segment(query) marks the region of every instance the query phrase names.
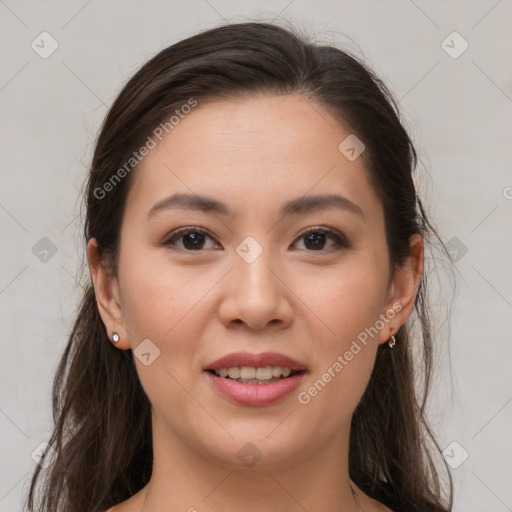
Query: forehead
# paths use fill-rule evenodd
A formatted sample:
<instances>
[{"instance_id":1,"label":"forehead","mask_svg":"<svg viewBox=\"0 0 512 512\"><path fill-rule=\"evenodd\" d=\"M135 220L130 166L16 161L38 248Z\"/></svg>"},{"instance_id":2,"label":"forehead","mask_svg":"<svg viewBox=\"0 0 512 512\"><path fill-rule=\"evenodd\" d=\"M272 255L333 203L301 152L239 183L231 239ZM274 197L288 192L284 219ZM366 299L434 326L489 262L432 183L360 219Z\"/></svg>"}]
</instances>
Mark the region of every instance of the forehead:
<instances>
[{"instance_id":1,"label":"forehead","mask_svg":"<svg viewBox=\"0 0 512 512\"><path fill-rule=\"evenodd\" d=\"M153 203L176 191L212 195L232 204L259 201L259 207L275 203L278 207L284 196L294 197L312 193L340 192L353 201L366 203L377 200L368 178L363 157L350 161L338 147L351 134L350 129L334 119L326 108L298 95L248 97L222 101L199 102L191 112L183 117L141 162L134 175L129 197L131 203Z\"/></svg>"}]
</instances>

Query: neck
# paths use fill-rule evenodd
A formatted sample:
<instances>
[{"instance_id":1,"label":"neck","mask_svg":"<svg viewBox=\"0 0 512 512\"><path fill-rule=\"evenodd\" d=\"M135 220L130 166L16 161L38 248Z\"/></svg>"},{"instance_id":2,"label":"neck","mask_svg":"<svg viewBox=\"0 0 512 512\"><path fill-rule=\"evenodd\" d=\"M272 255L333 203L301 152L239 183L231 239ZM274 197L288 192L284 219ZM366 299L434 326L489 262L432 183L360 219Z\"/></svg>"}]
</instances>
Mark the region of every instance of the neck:
<instances>
[{"instance_id":1,"label":"neck","mask_svg":"<svg viewBox=\"0 0 512 512\"><path fill-rule=\"evenodd\" d=\"M348 431L314 453L296 454L288 462L278 461L264 465L257 463L249 467L215 461L206 456L206 451L192 449L155 422L153 426L153 472L150 482L139 494L141 507L137 509L143 512L155 512L194 511L209 512L240 510L247 512L283 512L303 512L307 510L335 510L351 512L358 510L358 499L352 488L348 472Z\"/></svg>"}]
</instances>

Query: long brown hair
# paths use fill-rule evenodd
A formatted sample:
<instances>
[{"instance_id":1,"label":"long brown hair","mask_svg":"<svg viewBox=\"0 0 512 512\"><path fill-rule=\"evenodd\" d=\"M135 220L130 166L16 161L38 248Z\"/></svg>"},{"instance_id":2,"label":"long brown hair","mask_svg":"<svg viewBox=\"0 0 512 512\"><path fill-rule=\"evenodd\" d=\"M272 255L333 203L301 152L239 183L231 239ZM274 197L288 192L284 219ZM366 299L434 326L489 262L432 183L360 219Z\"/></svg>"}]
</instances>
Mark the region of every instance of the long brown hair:
<instances>
[{"instance_id":1,"label":"long brown hair","mask_svg":"<svg viewBox=\"0 0 512 512\"><path fill-rule=\"evenodd\" d=\"M410 236L418 232L426 242L440 240L428 220L412 179L418 157L401 120L395 100L380 79L356 58L336 47L315 44L292 28L286 29L273 24L256 22L225 25L205 31L170 46L148 61L124 86L104 120L96 145L84 196L85 215L84 242L96 237L103 262L116 272L121 222L128 192L136 166L126 168L126 163L168 117L192 100L199 102L255 94L301 94L306 100L320 104L352 130L365 145L364 157L368 175L382 202L391 267L398 268L408 254ZM98 310L91 281L86 288L55 378L52 397L55 426L49 442L56 452L55 460L46 470L36 467L26 502L31 512L40 503L43 511L97 512L127 499L148 484L152 470L151 405L139 382L131 350L119 350L111 344ZM424 274L416 300L415 315L418 328L414 340L407 325L399 330L395 349L378 348L374 370L362 400L353 415L349 452L350 477L369 496L385 503L401 503L405 511L447 512L452 506L452 481L425 419L425 408L432 375L433 341ZM414 361L410 350L419 346L421 359ZM115 173L125 165L121 180L111 181ZM436 467L444 463L445 477L441 478ZM420 390L414 385L418 375L423 378Z\"/></svg>"}]
</instances>

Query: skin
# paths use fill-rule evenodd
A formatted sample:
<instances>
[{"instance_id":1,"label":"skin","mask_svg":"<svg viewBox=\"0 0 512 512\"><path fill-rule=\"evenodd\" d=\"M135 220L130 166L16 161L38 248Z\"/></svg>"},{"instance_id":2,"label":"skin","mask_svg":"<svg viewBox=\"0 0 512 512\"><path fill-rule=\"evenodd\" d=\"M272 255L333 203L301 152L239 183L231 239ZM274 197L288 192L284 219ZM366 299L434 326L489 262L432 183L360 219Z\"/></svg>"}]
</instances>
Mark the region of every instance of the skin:
<instances>
[{"instance_id":1,"label":"skin","mask_svg":"<svg viewBox=\"0 0 512 512\"><path fill-rule=\"evenodd\" d=\"M401 269L390 275L382 206L369 181L362 156L350 162L337 147L352 132L334 120L324 108L298 95L267 96L201 104L185 117L139 165L130 190L122 223L118 277L111 277L100 262L95 239L88 246L89 265L102 318L108 333L120 334L119 350L134 349L148 337L162 352L148 367L135 358L139 378L152 404L154 467L149 485L109 511L244 511L389 510L351 485L348 473L348 438L352 414L367 385L379 344L387 342L411 314L423 269L423 248L420 236L411 237L411 254ZM217 393L201 369L221 356L238 351L283 353L302 362L309 372L298 390L276 404L254 407L235 404ZM329 369L350 347L354 339L398 302L403 308L306 406L296 399ZM156 202L176 192L206 195L226 203L235 213L230 217L191 210L168 209L147 220L147 213ZM358 205L363 215L335 207L297 215L278 216L279 207L291 198L336 192ZM320 237L320 249L313 247L302 231L317 226L327 226L346 236L350 247L338 246L335 239ZM170 247L163 244L173 230L189 226L208 232L198 251L187 236L176 239ZM252 236L264 250L254 262L248 264L235 250L247 236ZM236 454L248 442L256 446L262 458L249 469Z\"/></svg>"}]
</instances>

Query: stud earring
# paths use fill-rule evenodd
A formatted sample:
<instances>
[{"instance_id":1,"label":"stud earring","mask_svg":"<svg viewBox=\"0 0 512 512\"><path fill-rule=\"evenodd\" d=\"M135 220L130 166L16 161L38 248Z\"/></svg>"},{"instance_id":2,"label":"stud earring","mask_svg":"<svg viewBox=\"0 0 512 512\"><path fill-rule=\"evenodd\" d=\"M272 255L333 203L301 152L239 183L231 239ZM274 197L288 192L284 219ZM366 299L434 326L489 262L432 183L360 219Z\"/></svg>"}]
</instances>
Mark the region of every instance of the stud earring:
<instances>
[{"instance_id":1,"label":"stud earring","mask_svg":"<svg viewBox=\"0 0 512 512\"><path fill-rule=\"evenodd\" d=\"M391 335L390 339L388 341L388 345L391 349L395 346L396 342L396 339L394 335Z\"/></svg>"},{"instance_id":2,"label":"stud earring","mask_svg":"<svg viewBox=\"0 0 512 512\"><path fill-rule=\"evenodd\" d=\"M112 335L112 339L113 343L117 343L118 342L120 338L118 333L117 332L113 332Z\"/></svg>"}]
</instances>

